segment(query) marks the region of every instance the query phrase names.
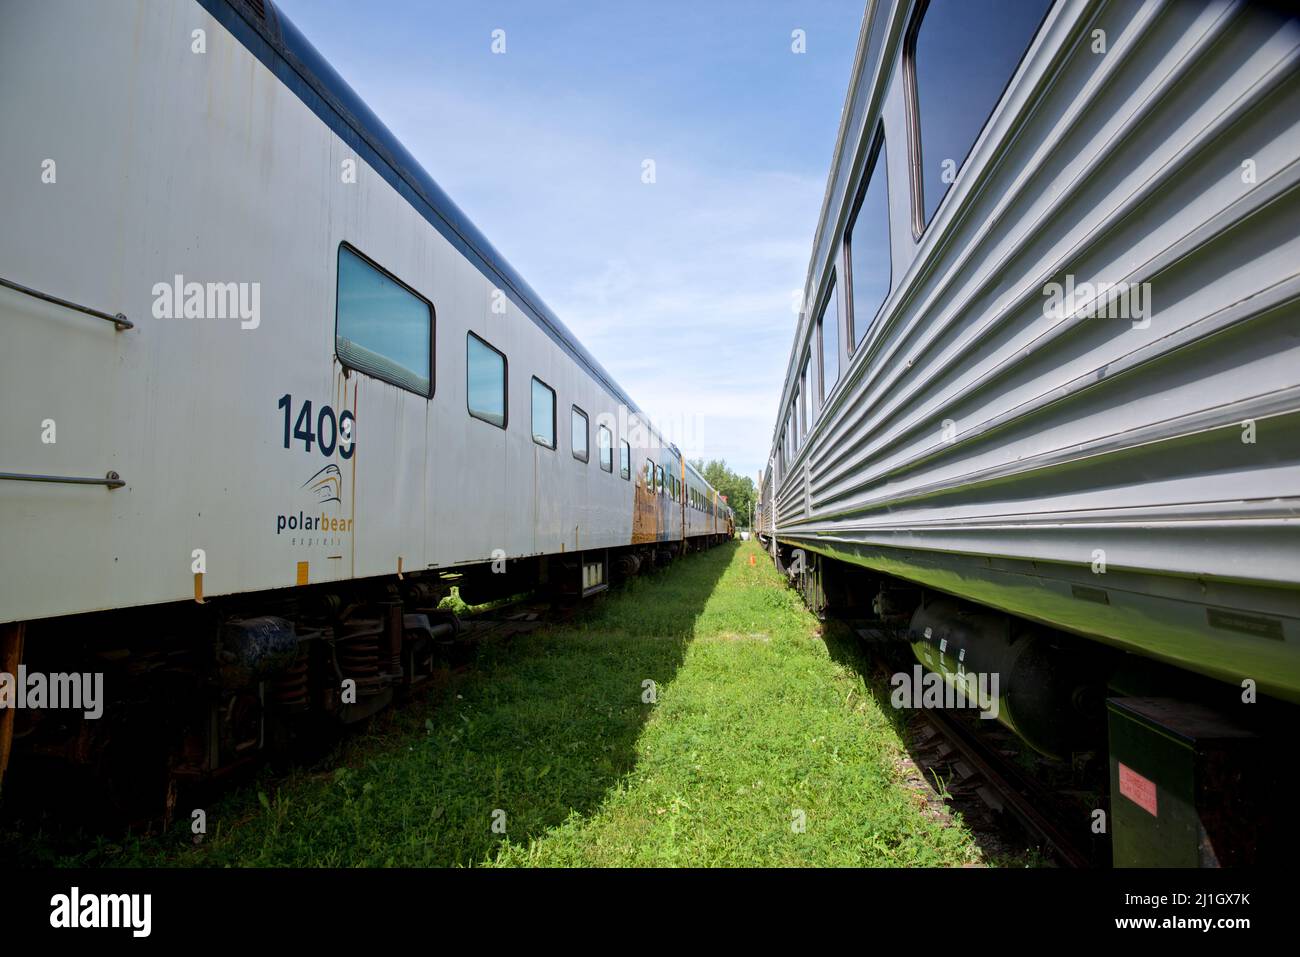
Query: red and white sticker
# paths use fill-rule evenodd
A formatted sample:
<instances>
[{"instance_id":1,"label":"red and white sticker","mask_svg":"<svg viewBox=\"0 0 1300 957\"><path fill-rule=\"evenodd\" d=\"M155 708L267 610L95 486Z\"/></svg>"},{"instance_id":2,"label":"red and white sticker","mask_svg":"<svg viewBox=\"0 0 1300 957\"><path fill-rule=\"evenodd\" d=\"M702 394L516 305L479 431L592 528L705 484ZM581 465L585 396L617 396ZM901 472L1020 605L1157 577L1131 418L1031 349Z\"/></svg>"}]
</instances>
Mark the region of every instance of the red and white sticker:
<instances>
[{"instance_id":1,"label":"red and white sticker","mask_svg":"<svg viewBox=\"0 0 1300 957\"><path fill-rule=\"evenodd\" d=\"M1120 762L1118 764L1120 793L1145 810L1153 816L1158 816L1156 784Z\"/></svg>"}]
</instances>

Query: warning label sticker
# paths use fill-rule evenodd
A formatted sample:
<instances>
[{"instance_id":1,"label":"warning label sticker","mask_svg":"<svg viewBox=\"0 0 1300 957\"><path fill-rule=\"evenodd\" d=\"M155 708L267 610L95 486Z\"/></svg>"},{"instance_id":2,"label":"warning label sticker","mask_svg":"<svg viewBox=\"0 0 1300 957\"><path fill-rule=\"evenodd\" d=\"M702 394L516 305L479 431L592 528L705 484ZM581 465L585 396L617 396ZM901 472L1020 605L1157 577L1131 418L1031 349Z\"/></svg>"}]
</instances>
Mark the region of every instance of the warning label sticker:
<instances>
[{"instance_id":1,"label":"warning label sticker","mask_svg":"<svg viewBox=\"0 0 1300 957\"><path fill-rule=\"evenodd\" d=\"M1145 810L1153 816L1158 816L1156 784L1120 762L1118 764L1120 793Z\"/></svg>"}]
</instances>

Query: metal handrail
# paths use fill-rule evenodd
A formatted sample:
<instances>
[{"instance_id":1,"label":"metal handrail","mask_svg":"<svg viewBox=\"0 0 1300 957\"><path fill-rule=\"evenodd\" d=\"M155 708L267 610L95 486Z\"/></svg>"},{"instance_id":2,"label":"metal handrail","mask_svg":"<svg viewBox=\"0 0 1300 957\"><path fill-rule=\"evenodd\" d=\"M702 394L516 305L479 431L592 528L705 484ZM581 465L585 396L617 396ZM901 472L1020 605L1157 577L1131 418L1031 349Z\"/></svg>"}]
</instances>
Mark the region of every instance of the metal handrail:
<instances>
[{"instance_id":1,"label":"metal handrail","mask_svg":"<svg viewBox=\"0 0 1300 957\"><path fill-rule=\"evenodd\" d=\"M0 284L17 291L54 304L59 305L113 323L118 331L122 331L134 328L134 324L121 313L113 315L48 294L33 289L0 277Z\"/></svg>"},{"instance_id":2,"label":"metal handrail","mask_svg":"<svg viewBox=\"0 0 1300 957\"><path fill-rule=\"evenodd\" d=\"M0 473L0 480L89 485L103 485L110 489L116 489L122 487L126 484L115 471L111 471L103 478L98 478L59 476L19 473Z\"/></svg>"}]
</instances>

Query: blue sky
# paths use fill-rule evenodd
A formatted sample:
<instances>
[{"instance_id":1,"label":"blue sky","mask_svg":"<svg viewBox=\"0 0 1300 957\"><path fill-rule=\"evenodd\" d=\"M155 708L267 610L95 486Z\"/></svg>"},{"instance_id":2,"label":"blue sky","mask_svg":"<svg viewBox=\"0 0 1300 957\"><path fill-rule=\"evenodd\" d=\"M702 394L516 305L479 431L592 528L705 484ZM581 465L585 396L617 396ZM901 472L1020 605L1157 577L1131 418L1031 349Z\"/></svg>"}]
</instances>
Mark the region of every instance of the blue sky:
<instances>
[{"instance_id":1,"label":"blue sky","mask_svg":"<svg viewBox=\"0 0 1300 957\"><path fill-rule=\"evenodd\" d=\"M286 13L637 402L694 457L725 458L734 469L753 475L766 458L795 321L794 298L803 283L864 5L854 0L831 2L552 2L393 2L359 6L352 0L279 0ZM806 53L791 52L794 29L806 31ZM504 29L506 53L492 54L492 32ZM655 183L641 181L645 159L655 161Z\"/></svg>"}]
</instances>

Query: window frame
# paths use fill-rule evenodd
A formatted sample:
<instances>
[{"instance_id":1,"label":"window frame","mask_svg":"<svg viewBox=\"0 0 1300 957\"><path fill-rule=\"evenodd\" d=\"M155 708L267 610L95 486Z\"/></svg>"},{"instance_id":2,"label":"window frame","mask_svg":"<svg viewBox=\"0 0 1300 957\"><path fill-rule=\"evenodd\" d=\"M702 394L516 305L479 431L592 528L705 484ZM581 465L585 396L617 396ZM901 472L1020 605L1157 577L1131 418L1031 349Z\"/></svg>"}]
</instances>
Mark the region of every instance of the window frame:
<instances>
[{"instance_id":1,"label":"window frame","mask_svg":"<svg viewBox=\"0 0 1300 957\"><path fill-rule=\"evenodd\" d=\"M841 326L838 305L839 300L838 291L839 284L838 268L832 268L831 273L831 280L817 313L815 336L817 343L818 383L820 394L820 407L824 410L831 397L844 378L839 347L842 341L839 337ZM825 319L833 298L837 305L834 325L837 377L828 392L826 388L825 365Z\"/></svg>"},{"instance_id":2,"label":"window frame","mask_svg":"<svg viewBox=\"0 0 1300 957\"><path fill-rule=\"evenodd\" d=\"M336 278L335 301L334 354L345 370L365 375L416 395L432 400L436 393L436 342L437 318L436 309L430 299L392 273L347 240L341 240L337 246L335 260ZM340 289L342 271L340 267L341 255L344 248L349 252L425 304L429 314L429 386L427 395L381 374L350 364L338 353Z\"/></svg>"},{"instance_id":3,"label":"window frame","mask_svg":"<svg viewBox=\"0 0 1300 957\"><path fill-rule=\"evenodd\" d=\"M598 423L598 462L600 469L611 474L613 473L613 442L614 442L612 430L606 426ZM608 437L608 442L602 447L600 440L602 434ZM608 450L608 466L605 464L603 452Z\"/></svg>"},{"instance_id":4,"label":"window frame","mask_svg":"<svg viewBox=\"0 0 1300 957\"><path fill-rule=\"evenodd\" d=\"M882 152L887 156L883 121L879 121L873 136L873 140L861 179L858 184L853 205L841 238L845 276L842 295L846 301L848 352L850 363L856 354L859 346L865 344L867 334L880 316L893 291L892 224L889 208L889 178L887 164L880 166ZM884 174L884 188L886 200L886 214L885 218L887 245L889 249L889 275L886 293L869 322L861 337L857 336L857 320L853 287L852 234L873 176L879 165ZM845 375L841 369L841 379Z\"/></svg>"},{"instance_id":5,"label":"window frame","mask_svg":"<svg viewBox=\"0 0 1300 957\"><path fill-rule=\"evenodd\" d=\"M631 451L630 444L624 439L620 439L620 477L624 480L630 482L631 470ZM624 463L624 452L626 452L626 466Z\"/></svg>"},{"instance_id":6,"label":"window frame","mask_svg":"<svg viewBox=\"0 0 1300 957\"><path fill-rule=\"evenodd\" d=\"M551 405L552 411L552 443L548 444L539 440L536 433L535 424L535 409L532 402L533 391L530 383L530 431L534 443L541 447L555 451L558 446L558 425L557 421L558 413L558 397L555 390L534 374L531 378L533 383L540 384L551 393L552 401Z\"/></svg>"},{"instance_id":7,"label":"window frame","mask_svg":"<svg viewBox=\"0 0 1300 957\"><path fill-rule=\"evenodd\" d=\"M1030 35L1021 56L1007 77L992 106L962 159L957 165L953 181L937 204L929 221L925 221L923 171L918 92L916 84L915 56L916 44L922 24L931 4L931 0L919 0L904 35L901 57L902 61L905 125L908 153L913 240L919 243L929 226L940 214L976 146L987 129L990 121L1001 105L1014 79L1020 71L1029 52L1054 8L1054 3L1048 3L1042 17Z\"/></svg>"},{"instance_id":8,"label":"window frame","mask_svg":"<svg viewBox=\"0 0 1300 957\"><path fill-rule=\"evenodd\" d=\"M466 395L466 406L468 414L472 417L504 431L508 430L510 408L509 403L509 365L508 358L505 353L497 349L484 339L471 330L467 330ZM470 405L469 391L469 362L468 357L469 341L471 337L487 348L501 357L503 362L503 421L499 424L475 412Z\"/></svg>"},{"instance_id":9,"label":"window frame","mask_svg":"<svg viewBox=\"0 0 1300 957\"><path fill-rule=\"evenodd\" d=\"M811 349L805 347L799 379L800 386L799 391L800 414L805 441L813 426L812 413L808 396L809 386L808 382L811 363Z\"/></svg>"},{"instance_id":10,"label":"window frame","mask_svg":"<svg viewBox=\"0 0 1300 957\"><path fill-rule=\"evenodd\" d=\"M589 463L590 441L590 421L587 413L575 404L571 404L571 427L570 434L572 447L573 429L575 422L575 416L582 418L584 425L585 449L580 456L576 448L571 448L573 458L584 463Z\"/></svg>"},{"instance_id":11,"label":"window frame","mask_svg":"<svg viewBox=\"0 0 1300 957\"><path fill-rule=\"evenodd\" d=\"M794 426L792 433L794 437L793 455L798 455L803 444L800 440L800 388L797 384L794 388L794 394L790 399L790 419Z\"/></svg>"}]
</instances>

